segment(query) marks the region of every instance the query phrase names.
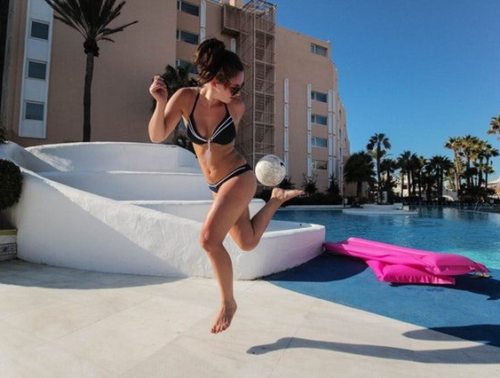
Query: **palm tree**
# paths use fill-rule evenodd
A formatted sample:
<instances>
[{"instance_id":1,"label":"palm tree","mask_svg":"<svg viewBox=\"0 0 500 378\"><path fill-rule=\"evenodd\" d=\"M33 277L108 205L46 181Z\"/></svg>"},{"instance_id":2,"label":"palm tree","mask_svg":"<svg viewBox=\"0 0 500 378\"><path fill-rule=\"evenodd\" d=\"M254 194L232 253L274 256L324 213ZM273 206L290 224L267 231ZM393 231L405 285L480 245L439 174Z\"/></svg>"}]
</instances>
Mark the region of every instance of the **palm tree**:
<instances>
[{"instance_id":1,"label":"palm tree","mask_svg":"<svg viewBox=\"0 0 500 378\"><path fill-rule=\"evenodd\" d=\"M431 202L432 198L432 189L436 183L436 178L434 172L434 170L431 164L431 161L427 159L424 167L422 171L422 184L426 194L426 200Z\"/></svg>"},{"instance_id":2,"label":"palm tree","mask_svg":"<svg viewBox=\"0 0 500 378\"><path fill-rule=\"evenodd\" d=\"M485 175L485 187L488 188L488 176L490 173L494 173L494 171L491 165L490 159L493 157L497 157L500 153L498 149L492 147L491 144L487 143L486 144L483 151L482 152L482 156L486 159L485 166L486 166L484 171Z\"/></svg>"},{"instance_id":3,"label":"palm tree","mask_svg":"<svg viewBox=\"0 0 500 378\"><path fill-rule=\"evenodd\" d=\"M356 182L357 186L356 188L357 198L361 199L362 183L365 182L371 183L373 180L373 175L374 165L371 156L365 152L361 151L362 152L355 153L350 156L346 162L344 168L344 175L346 182Z\"/></svg>"},{"instance_id":4,"label":"palm tree","mask_svg":"<svg viewBox=\"0 0 500 378\"><path fill-rule=\"evenodd\" d=\"M86 65L84 91L84 97L83 101L84 105L83 141L88 142L91 138L91 91L93 75L94 61L94 57L99 57L99 52L98 41L104 40L114 42L108 35L123 31L127 27L138 22L137 20L118 27L110 28L107 26L118 17L126 1L123 1L115 7L116 0L44 0L51 6L55 12L54 17L74 29L82 35L84 39L83 45L86 56Z\"/></svg>"},{"instance_id":5,"label":"palm tree","mask_svg":"<svg viewBox=\"0 0 500 378\"><path fill-rule=\"evenodd\" d=\"M500 138L500 115L491 118L490 125L490 129L488 130L488 134L499 134L499 140Z\"/></svg>"},{"instance_id":6,"label":"palm tree","mask_svg":"<svg viewBox=\"0 0 500 378\"><path fill-rule=\"evenodd\" d=\"M409 166L410 166L409 172L411 177L411 193L412 197L416 197L416 188L418 184L419 186L419 179L421 175L421 171L423 167L423 163L422 162L421 157L414 153L413 153L410 158L410 162Z\"/></svg>"},{"instance_id":7,"label":"palm tree","mask_svg":"<svg viewBox=\"0 0 500 378\"><path fill-rule=\"evenodd\" d=\"M488 175L491 171L490 161L491 157L494 157L498 156L499 151L491 146L490 144L483 140L477 140L476 149L477 155L475 156L476 160L472 163L477 172L477 179L478 187L481 187L484 182L484 187L487 188L488 184ZM483 180L483 173L485 178Z\"/></svg>"},{"instance_id":8,"label":"palm tree","mask_svg":"<svg viewBox=\"0 0 500 378\"><path fill-rule=\"evenodd\" d=\"M391 147L389 140L383 133L376 133L370 138L369 142L366 147L369 152L376 160L377 186L378 197L377 202L381 204L381 194L382 190L381 185L381 172L380 163L382 158L387 152Z\"/></svg>"},{"instance_id":9,"label":"palm tree","mask_svg":"<svg viewBox=\"0 0 500 378\"><path fill-rule=\"evenodd\" d=\"M450 137L446 143L445 147L452 150L454 155L454 175L455 191L460 192L461 187L460 178L463 173L463 164L461 156L462 149L463 145L461 137Z\"/></svg>"},{"instance_id":10,"label":"palm tree","mask_svg":"<svg viewBox=\"0 0 500 378\"><path fill-rule=\"evenodd\" d=\"M485 165L485 160L486 158L484 154L486 149L487 142L482 140L478 140L475 147L476 149L477 155L475 156L475 160L473 163L474 168L476 168L477 174L477 187L481 187L484 181L483 178L483 174L486 166Z\"/></svg>"},{"instance_id":11,"label":"palm tree","mask_svg":"<svg viewBox=\"0 0 500 378\"><path fill-rule=\"evenodd\" d=\"M469 135L460 138L460 157L463 157L465 160L465 167L463 170L463 175L466 181L466 190L470 190L472 186L472 182L471 178L472 174L471 164L473 157L475 146L475 137Z\"/></svg>"},{"instance_id":12,"label":"palm tree","mask_svg":"<svg viewBox=\"0 0 500 378\"><path fill-rule=\"evenodd\" d=\"M414 171L415 172L414 177L416 178L414 187L418 186L418 196L421 200L422 198L422 189L424 178L424 169L427 163L427 159L423 156L422 155L418 156L416 154L413 158L414 162L413 161Z\"/></svg>"},{"instance_id":13,"label":"palm tree","mask_svg":"<svg viewBox=\"0 0 500 378\"><path fill-rule=\"evenodd\" d=\"M432 169L434 173L436 180L438 203L441 203L441 201L443 194L444 176L453 166L452 162L448 158L444 156L437 155L430 158L429 165Z\"/></svg>"},{"instance_id":14,"label":"palm tree","mask_svg":"<svg viewBox=\"0 0 500 378\"><path fill-rule=\"evenodd\" d=\"M397 163L395 160L389 158L385 158L380 162L381 171L384 175L384 182L383 187L388 193L392 192L393 184L392 175L397 168L398 168Z\"/></svg>"},{"instance_id":15,"label":"palm tree","mask_svg":"<svg viewBox=\"0 0 500 378\"><path fill-rule=\"evenodd\" d=\"M410 164L410 160L412 155L411 151L407 150L400 154L400 155L397 159L397 163L400 170L401 192L400 194L402 199L403 197L404 179L405 174L407 174L408 180L408 192L409 194L410 181L409 176Z\"/></svg>"}]
</instances>

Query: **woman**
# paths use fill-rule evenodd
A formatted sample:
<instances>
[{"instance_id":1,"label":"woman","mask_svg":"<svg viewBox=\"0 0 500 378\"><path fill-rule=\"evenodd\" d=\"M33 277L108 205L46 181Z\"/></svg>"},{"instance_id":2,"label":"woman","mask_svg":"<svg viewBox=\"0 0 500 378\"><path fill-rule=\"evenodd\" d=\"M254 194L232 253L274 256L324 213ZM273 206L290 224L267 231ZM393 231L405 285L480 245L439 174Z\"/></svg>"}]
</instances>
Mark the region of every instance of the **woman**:
<instances>
[{"instance_id":1,"label":"woman","mask_svg":"<svg viewBox=\"0 0 500 378\"><path fill-rule=\"evenodd\" d=\"M172 132L182 117L187 127L187 134L192 142L200 165L214 199L213 203L202 227L200 243L208 256L219 287L222 301L221 308L211 329L211 333L219 333L229 327L237 307L233 294L233 276L231 258L222 243L228 233L242 250L249 251L255 248L275 212L285 201L303 193L298 190L273 189L271 198L266 205L250 220L248 205L256 191L256 178L253 171L244 158L235 148L235 139L238 126L244 112L244 103L238 97L244 82L243 65L237 54L225 49L224 43L216 39L208 39L198 46L195 60L199 74L199 88L181 88L169 100L165 84L160 76L155 76L149 91L156 101L156 106L148 127L150 139L155 143L161 143Z\"/></svg>"}]
</instances>

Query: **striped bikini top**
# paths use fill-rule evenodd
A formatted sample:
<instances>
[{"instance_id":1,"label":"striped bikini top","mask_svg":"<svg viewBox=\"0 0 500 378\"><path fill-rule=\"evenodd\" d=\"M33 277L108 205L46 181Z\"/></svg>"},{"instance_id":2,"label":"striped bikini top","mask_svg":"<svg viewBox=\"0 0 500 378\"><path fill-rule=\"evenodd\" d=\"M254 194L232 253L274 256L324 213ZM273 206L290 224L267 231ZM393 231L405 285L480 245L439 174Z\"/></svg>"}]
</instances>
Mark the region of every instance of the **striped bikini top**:
<instances>
[{"instance_id":1,"label":"striped bikini top","mask_svg":"<svg viewBox=\"0 0 500 378\"><path fill-rule=\"evenodd\" d=\"M234 122L229 112L226 104L225 103L226 113L223 119L214 130L211 137L207 139L201 136L196 129L196 123L194 119L194 112L200 95L199 91L194 103L193 108L189 116L187 131L187 136L192 143L200 145L208 143L209 150L211 142L223 145L231 143L236 138L236 130Z\"/></svg>"}]
</instances>

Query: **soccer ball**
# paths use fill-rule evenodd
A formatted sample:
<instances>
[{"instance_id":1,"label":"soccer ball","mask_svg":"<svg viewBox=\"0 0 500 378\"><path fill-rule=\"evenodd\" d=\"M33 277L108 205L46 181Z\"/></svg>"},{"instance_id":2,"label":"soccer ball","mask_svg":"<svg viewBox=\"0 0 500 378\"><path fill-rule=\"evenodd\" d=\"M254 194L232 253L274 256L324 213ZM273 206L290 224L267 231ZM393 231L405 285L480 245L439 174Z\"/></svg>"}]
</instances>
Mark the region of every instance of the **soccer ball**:
<instances>
[{"instance_id":1,"label":"soccer ball","mask_svg":"<svg viewBox=\"0 0 500 378\"><path fill-rule=\"evenodd\" d=\"M286 169L285 165L281 159L275 155L270 154L261 158L257 163L255 167L255 172L257 179L261 184L265 186L274 187L278 185L282 182L285 177L286 173Z\"/></svg>"}]
</instances>

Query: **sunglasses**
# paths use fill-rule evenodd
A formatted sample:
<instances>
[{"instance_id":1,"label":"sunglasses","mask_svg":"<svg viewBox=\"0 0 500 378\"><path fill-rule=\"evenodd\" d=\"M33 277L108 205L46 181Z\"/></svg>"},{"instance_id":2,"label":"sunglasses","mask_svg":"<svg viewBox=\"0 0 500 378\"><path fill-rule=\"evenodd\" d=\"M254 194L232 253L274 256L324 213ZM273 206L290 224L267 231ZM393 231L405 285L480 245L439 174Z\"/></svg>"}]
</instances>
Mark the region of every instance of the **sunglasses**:
<instances>
[{"instance_id":1,"label":"sunglasses","mask_svg":"<svg viewBox=\"0 0 500 378\"><path fill-rule=\"evenodd\" d=\"M240 85L233 86L229 86L229 83L224 84L225 88L229 88L231 95L234 96L238 94L242 89L244 85L244 83L243 83Z\"/></svg>"}]
</instances>

